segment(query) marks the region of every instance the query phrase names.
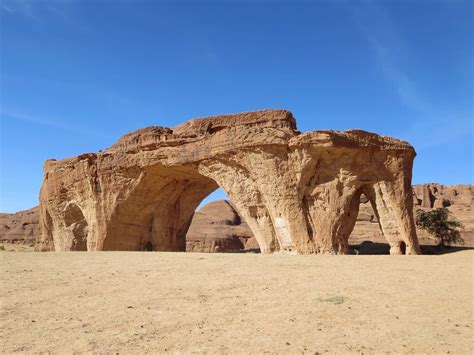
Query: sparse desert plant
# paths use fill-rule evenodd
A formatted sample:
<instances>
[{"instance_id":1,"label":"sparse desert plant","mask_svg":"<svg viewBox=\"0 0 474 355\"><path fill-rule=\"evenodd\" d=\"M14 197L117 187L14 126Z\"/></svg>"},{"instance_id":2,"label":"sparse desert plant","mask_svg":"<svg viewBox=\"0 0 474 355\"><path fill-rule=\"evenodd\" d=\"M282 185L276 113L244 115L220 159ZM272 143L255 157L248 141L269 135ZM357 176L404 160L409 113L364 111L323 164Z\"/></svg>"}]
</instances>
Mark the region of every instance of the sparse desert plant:
<instances>
[{"instance_id":1,"label":"sparse desert plant","mask_svg":"<svg viewBox=\"0 0 474 355\"><path fill-rule=\"evenodd\" d=\"M4 251L5 249L4 245L1 245L0 243L0 251Z\"/></svg>"},{"instance_id":2,"label":"sparse desert plant","mask_svg":"<svg viewBox=\"0 0 474 355\"><path fill-rule=\"evenodd\" d=\"M439 208L429 211L424 211L420 209L416 211L416 226L426 231L438 240L438 246L442 247L454 243L458 243L463 244L464 242L459 230L463 228L462 224L454 219L450 219L450 211L446 208Z\"/></svg>"},{"instance_id":3,"label":"sparse desert plant","mask_svg":"<svg viewBox=\"0 0 474 355\"><path fill-rule=\"evenodd\" d=\"M330 296L326 297L320 297L317 299L321 302L327 302L335 304L341 304L345 302L346 298L342 296Z\"/></svg>"}]
</instances>

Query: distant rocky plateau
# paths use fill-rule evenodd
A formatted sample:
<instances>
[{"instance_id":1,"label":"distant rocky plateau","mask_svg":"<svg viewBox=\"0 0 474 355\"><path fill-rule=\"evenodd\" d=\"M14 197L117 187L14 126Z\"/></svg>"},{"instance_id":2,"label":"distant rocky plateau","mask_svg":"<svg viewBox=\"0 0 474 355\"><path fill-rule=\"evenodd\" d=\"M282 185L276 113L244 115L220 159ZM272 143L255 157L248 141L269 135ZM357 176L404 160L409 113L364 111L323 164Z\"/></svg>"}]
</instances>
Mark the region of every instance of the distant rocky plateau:
<instances>
[{"instance_id":1,"label":"distant rocky plateau","mask_svg":"<svg viewBox=\"0 0 474 355\"><path fill-rule=\"evenodd\" d=\"M39 234L39 209L37 206L28 210L20 211L12 214L6 213L0 213L0 243L24 244L33 246Z\"/></svg>"},{"instance_id":2,"label":"distant rocky plateau","mask_svg":"<svg viewBox=\"0 0 474 355\"><path fill-rule=\"evenodd\" d=\"M223 200L210 202L197 211L194 216L186 237L186 250L193 252L225 252L236 251L247 252L258 251L259 247L249 227L231 202ZM464 246L474 246L474 185L466 185L446 186L436 183L413 185L414 210L420 209L427 210L436 208L445 207L451 212L451 217L462 223L464 227L461 234L465 242ZM29 246L33 247L39 234L39 211L37 206L28 210L17 212L12 214L0 213L0 243L16 244ZM375 213L367 199L362 195L357 222L350 238L350 244L359 246L362 250L367 243L387 243L380 231ZM425 231L417 230L418 236L421 244L434 244L435 242Z\"/></svg>"}]
</instances>

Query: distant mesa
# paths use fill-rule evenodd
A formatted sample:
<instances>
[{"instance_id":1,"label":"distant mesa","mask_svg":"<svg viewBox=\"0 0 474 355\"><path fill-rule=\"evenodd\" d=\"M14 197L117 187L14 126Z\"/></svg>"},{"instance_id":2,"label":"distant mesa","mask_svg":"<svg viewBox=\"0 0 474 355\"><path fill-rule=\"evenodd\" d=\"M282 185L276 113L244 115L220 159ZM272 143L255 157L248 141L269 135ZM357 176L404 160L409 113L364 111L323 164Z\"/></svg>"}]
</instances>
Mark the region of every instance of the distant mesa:
<instances>
[{"instance_id":1,"label":"distant mesa","mask_svg":"<svg viewBox=\"0 0 474 355\"><path fill-rule=\"evenodd\" d=\"M207 204L195 213L190 227L186 236L186 251L199 252L215 252L238 251L259 251L259 247L253 234L246 222L238 213L230 201L218 200Z\"/></svg>"}]
</instances>

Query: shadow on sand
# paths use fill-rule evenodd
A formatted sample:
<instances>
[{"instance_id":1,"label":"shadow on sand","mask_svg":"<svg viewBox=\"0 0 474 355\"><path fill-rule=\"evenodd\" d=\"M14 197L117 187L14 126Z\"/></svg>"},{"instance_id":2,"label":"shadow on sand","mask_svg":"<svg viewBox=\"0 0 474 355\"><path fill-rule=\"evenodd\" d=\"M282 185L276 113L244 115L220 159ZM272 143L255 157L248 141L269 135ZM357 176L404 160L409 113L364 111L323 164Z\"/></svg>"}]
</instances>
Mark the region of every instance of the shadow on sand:
<instances>
[{"instance_id":1,"label":"shadow on sand","mask_svg":"<svg viewBox=\"0 0 474 355\"><path fill-rule=\"evenodd\" d=\"M252 253L261 253L260 249L259 248L255 248L253 249L246 249L232 250L222 251L222 253L237 253L241 254Z\"/></svg>"},{"instance_id":2,"label":"shadow on sand","mask_svg":"<svg viewBox=\"0 0 474 355\"><path fill-rule=\"evenodd\" d=\"M368 241L365 241L361 243L356 245L351 245L351 247L354 251L355 254L362 255L388 255L390 249L389 244L385 243L380 243ZM450 246L440 247L436 245L420 245L421 250L424 255L441 255L446 254L453 253L466 250L473 250L474 247L468 246Z\"/></svg>"}]
</instances>

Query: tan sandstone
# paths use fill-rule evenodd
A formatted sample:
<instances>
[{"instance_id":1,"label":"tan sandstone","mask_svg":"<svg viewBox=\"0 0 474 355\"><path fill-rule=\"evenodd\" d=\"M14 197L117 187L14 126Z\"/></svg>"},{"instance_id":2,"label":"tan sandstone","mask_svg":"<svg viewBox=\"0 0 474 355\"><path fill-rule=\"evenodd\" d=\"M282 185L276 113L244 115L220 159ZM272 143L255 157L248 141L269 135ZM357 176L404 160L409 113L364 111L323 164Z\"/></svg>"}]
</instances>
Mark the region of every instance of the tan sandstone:
<instances>
[{"instance_id":1,"label":"tan sandstone","mask_svg":"<svg viewBox=\"0 0 474 355\"><path fill-rule=\"evenodd\" d=\"M292 113L282 110L261 111L191 120L174 128L149 127L126 135L111 147L98 153L89 153L60 161L48 160L44 167L44 179L40 195L40 224L42 232L37 245L39 250L141 250L150 243L153 250L170 251L185 251L185 237L195 210L202 199L220 186L228 195L253 232L262 252L266 253L279 251L305 253L347 253L348 239L357 218L360 196L365 194L376 211L380 226L393 254L416 254L420 252L414 224L411 182L414 149L406 142L358 130L298 132Z\"/></svg>"},{"instance_id":2,"label":"tan sandstone","mask_svg":"<svg viewBox=\"0 0 474 355\"><path fill-rule=\"evenodd\" d=\"M247 250L251 251L259 249L258 244L246 222L230 202L222 200L216 200L205 205L194 214L190 227L186 235L186 251L201 252L217 252ZM474 246L474 187L470 185L461 185L447 186L436 183L413 185L414 203L414 213L418 209L429 210L431 207L423 207L422 201L417 196L417 191L436 187L436 191L429 192L442 200L448 200L450 205L446 207L450 212L452 218L462 223L461 235L465 246ZM38 225L39 221L39 211L36 207L26 211L21 211L14 214L0 214L0 243L9 243L4 247L9 248L11 243L24 247L33 246L39 235ZM367 198L361 195L361 202L356 224L350 236L349 243L356 248L358 244L369 242L384 243L385 239L381 233L376 215ZM438 242L424 231L417 229L417 234L422 244L432 244ZM377 248L367 243L367 247L372 246L368 253L385 252L385 247ZM439 204L434 201L430 205L436 206Z\"/></svg>"}]
</instances>

